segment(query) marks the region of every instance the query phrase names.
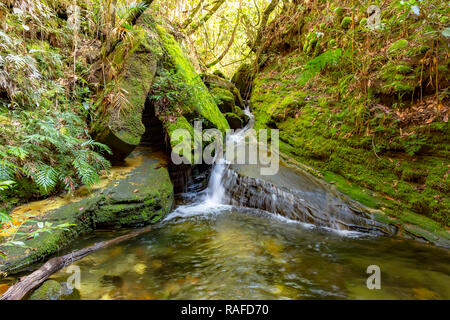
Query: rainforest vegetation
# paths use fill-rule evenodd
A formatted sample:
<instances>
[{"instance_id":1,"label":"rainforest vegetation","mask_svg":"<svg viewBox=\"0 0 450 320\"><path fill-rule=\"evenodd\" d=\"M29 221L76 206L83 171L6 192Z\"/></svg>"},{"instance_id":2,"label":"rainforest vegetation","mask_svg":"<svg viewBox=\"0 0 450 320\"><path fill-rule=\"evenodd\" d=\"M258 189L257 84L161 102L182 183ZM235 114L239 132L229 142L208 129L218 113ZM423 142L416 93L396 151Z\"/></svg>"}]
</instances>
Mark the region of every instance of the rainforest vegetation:
<instances>
[{"instance_id":1,"label":"rainforest vegetation","mask_svg":"<svg viewBox=\"0 0 450 320\"><path fill-rule=\"evenodd\" d=\"M15 207L38 200L51 199L56 196L75 197L86 194L105 177L148 135L161 136L168 150L178 142L170 139L170 133L177 128L192 129L194 120L202 119L208 128L242 128L249 119L243 111L248 104L255 117L255 128L280 129L280 152L284 161L304 164L312 174L334 186L344 194L377 211L378 220L399 225L418 225L427 233L436 233L448 239L450 203L449 59L450 27L450 8L444 0L390 0L384 1L320 0L3 0L0 5L0 222L5 230L30 218L16 218L11 213ZM36 222L38 226L18 231L8 246L27 246L26 241L42 233L69 230L74 222L60 220L56 223ZM155 106L158 127L149 130L143 116L148 105ZM0 251L1 260L9 253Z\"/></svg>"}]
</instances>

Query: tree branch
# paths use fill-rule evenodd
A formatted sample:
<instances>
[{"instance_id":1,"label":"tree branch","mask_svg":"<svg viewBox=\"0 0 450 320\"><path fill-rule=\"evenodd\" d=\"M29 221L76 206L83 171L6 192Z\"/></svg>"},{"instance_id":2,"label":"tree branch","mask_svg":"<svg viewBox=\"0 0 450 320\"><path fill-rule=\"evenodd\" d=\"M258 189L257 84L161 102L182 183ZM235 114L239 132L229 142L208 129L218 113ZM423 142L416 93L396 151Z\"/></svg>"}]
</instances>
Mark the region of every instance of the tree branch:
<instances>
[{"instance_id":1,"label":"tree branch","mask_svg":"<svg viewBox=\"0 0 450 320\"><path fill-rule=\"evenodd\" d=\"M242 4L242 0L241 0L239 6L237 19L230 39L226 47L222 53L217 59L210 63L205 66L208 68L210 68L218 63L225 57L232 45L234 41L235 36L240 20L240 16Z\"/></svg>"},{"instance_id":2,"label":"tree branch","mask_svg":"<svg viewBox=\"0 0 450 320\"><path fill-rule=\"evenodd\" d=\"M0 298L0 300L20 300L30 291L42 284L48 277L67 266L100 249L108 247L136 237L142 234L149 232L152 228L150 225L146 227L122 236L120 236L110 240L97 243L91 246L60 257L53 258L48 261L37 270L25 277L20 279L19 282L10 287Z\"/></svg>"},{"instance_id":3,"label":"tree branch","mask_svg":"<svg viewBox=\"0 0 450 320\"><path fill-rule=\"evenodd\" d=\"M201 25L207 22L222 5L226 0L216 0L216 2L213 8L206 14L196 23L192 25L190 29L187 31L187 35L190 35L194 33L199 27Z\"/></svg>"},{"instance_id":4,"label":"tree branch","mask_svg":"<svg viewBox=\"0 0 450 320\"><path fill-rule=\"evenodd\" d=\"M202 6L204 0L200 0L198 4L193 10L190 15L183 23L181 26L182 29L186 29L192 22L194 18Z\"/></svg>"}]
</instances>

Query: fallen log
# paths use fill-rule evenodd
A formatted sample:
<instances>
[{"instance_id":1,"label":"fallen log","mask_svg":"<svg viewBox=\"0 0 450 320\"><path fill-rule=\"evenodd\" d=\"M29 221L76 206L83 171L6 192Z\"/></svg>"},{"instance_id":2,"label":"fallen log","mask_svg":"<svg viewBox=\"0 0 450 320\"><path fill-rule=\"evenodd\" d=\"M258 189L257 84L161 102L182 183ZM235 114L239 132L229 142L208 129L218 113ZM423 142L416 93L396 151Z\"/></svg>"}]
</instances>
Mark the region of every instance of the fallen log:
<instances>
[{"instance_id":1,"label":"fallen log","mask_svg":"<svg viewBox=\"0 0 450 320\"><path fill-rule=\"evenodd\" d=\"M26 294L40 285L53 274L76 261L81 259L95 251L134 238L151 230L151 226L146 227L122 236L117 237L113 239L96 243L90 247L84 248L62 256L53 258L48 261L37 270L29 275L22 278L15 284L8 289L0 298L0 300L21 300Z\"/></svg>"}]
</instances>

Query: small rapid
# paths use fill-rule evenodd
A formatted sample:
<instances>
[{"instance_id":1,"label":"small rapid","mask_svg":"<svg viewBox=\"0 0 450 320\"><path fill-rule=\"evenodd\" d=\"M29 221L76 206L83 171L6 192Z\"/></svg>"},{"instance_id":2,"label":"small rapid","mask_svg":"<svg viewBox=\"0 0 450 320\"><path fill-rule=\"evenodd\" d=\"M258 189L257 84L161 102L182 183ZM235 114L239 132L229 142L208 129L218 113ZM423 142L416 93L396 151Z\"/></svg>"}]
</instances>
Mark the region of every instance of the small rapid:
<instances>
[{"instance_id":1,"label":"small rapid","mask_svg":"<svg viewBox=\"0 0 450 320\"><path fill-rule=\"evenodd\" d=\"M184 218L201 215L207 216L224 212L232 207L236 209L251 209L263 211L284 222L300 224L335 232L341 235L353 237L366 234L383 235L392 235L396 233L396 227L379 223L363 208L349 201L322 182L305 172L299 172L281 165L278 173L273 176L260 176L258 165L232 164L228 162L223 158L216 158L212 167L206 189L202 191L188 192L181 195L183 201L174 211L165 218L165 222L175 218ZM254 117L247 106L244 111L250 120L245 127L231 135L227 135L227 143L236 148L247 148L246 132L254 127ZM252 214L253 210L244 210L248 214Z\"/></svg>"},{"instance_id":2,"label":"small rapid","mask_svg":"<svg viewBox=\"0 0 450 320\"><path fill-rule=\"evenodd\" d=\"M175 218L186 218L199 215L210 215L215 213L219 213L231 208L227 200L225 186L223 182L224 177L229 169L230 165L224 158L216 158L213 165L209 178L208 184L205 190L198 192L187 192L181 195L187 203L180 205L163 220L168 221ZM243 111L248 116L249 120L245 127L241 130L237 130L234 134L228 135L227 138L236 144L244 143L243 138L245 132L254 127L254 117L248 106Z\"/></svg>"}]
</instances>

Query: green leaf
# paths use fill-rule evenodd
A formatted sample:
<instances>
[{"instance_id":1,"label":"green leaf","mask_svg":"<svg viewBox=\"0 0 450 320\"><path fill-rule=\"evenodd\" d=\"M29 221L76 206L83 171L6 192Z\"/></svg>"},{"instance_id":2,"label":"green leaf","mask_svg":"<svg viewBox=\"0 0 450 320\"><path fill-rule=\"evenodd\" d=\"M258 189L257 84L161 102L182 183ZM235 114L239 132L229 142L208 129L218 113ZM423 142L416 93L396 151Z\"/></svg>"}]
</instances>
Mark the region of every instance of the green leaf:
<instances>
[{"instance_id":1,"label":"green leaf","mask_svg":"<svg viewBox=\"0 0 450 320\"><path fill-rule=\"evenodd\" d=\"M13 146L9 146L7 152L11 155L17 157L22 160L23 160L27 157L29 153L24 149L20 147Z\"/></svg>"},{"instance_id":2,"label":"green leaf","mask_svg":"<svg viewBox=\"0 0 450 320\"><path fill-rule=\"evenodd\" d=\"M5 213L1 211L0 212L0 223L2 224L11 223L12 221L11 217Z\"/></svg>"},{"instance_id":3,"label":"green leaf","mask_svg":"<svg viewBox=\"0 0 450 320\"><path fill-rule=\"evenodd\" d=\"M58 181L58 173L55 169L50 166L46 165L41 165L37 171L35 175L35 181L39 187L41 187L47 192L53 189L56 185Z\"/></svg>"}]
</instances>

